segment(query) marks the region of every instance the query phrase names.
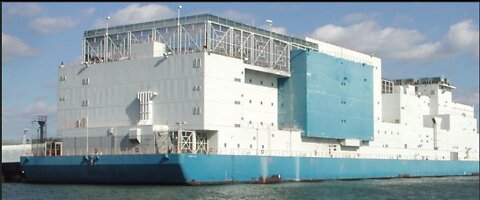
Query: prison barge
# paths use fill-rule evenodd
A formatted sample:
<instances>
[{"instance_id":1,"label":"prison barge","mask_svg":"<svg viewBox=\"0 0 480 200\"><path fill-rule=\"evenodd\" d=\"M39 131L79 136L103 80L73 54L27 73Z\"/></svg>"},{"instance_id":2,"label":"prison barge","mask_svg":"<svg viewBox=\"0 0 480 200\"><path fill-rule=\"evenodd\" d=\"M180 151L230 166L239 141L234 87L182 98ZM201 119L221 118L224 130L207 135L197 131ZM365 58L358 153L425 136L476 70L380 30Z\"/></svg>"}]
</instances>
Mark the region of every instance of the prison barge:
<instances>
[{"instance_id":1,"label":"prison barge","mask_svg":"<svg viewBox=\"0 0 480 200\"><path fill-rule=\"evenodd\" d=\"M284 35L209 14L203 14L85 31L82 43L82 63L70 65L61 64L58 69L58 129L60 140L54 144L36 145L29 155L21 156L20 165L28 182L79 183L147 183L170 184L210 184L240 182L262 182L266 180L301 181L332 179L382 178L386 177L467 175L479 172L479 138L473 106L452 102L452 92L455 88L445 77L387 80L381 77L381 59L309 38L302 39Z\"/></svg>"}]
</instances>

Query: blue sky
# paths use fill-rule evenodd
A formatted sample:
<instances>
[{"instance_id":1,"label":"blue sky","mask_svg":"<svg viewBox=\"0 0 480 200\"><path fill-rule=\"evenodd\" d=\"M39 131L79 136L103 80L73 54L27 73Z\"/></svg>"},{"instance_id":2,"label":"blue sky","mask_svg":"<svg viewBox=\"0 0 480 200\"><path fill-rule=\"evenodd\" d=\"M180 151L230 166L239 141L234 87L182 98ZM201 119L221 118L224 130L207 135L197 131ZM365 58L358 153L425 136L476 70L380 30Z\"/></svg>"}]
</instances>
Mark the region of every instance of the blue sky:
<instances>
[{"instance_id":1,"label":"blue sky","mask_svg":"<svg viewBox=\"0 0 480 200\"><path fill-rule=\"evenodd\" d=\"M476 114L478 118L479 80L479 3L313 3L195 3L2 3L2 140L21 139L24 128L32 128L30 122L33 116L44 114L49 116L48 136L56 135L57 68L61 61L68 63L80 62L82 31L105 26L105 16L111 16L110 25L114 25L176 17L177 5L182 5L181 15L210 13L268 29L265 19L271 19L273 23L272 30L283 34L301 37L310 37L369 54L382 58L383 76L388 79L437 76L445 75L457 88L454 92L454 100L475 106Z\"/></svg>"}]
</instances>

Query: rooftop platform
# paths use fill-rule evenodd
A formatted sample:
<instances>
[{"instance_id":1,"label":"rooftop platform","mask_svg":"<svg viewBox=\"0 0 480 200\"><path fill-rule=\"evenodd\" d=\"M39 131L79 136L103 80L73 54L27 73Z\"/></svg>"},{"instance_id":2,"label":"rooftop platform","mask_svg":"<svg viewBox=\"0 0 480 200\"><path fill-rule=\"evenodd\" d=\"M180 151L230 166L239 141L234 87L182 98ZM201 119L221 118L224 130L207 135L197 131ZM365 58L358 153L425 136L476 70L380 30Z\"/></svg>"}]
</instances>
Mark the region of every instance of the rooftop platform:
<instances>
[{"instance_id":1,"label":"rooftop platform","mask_svg":"<svg viewBox=\"0 0 480 200\"><path fill-rule=\"evenodd\" d=\"M166 47L165 52L172 55L200 52L205 52L223 55L240 59L246 64L264 68L268 71L278 71L282 73L290 73L290 51L293 49L318 50L318 44L294 37L280 34L213 15L209 14L201 14L176 18L166 19L148 22L117 26L84 31L83 48L83 62L90 64L119 61L127 59L132 59L131 54L131 44L158 42L165 44Z\"/></svg>"}]
</instances>

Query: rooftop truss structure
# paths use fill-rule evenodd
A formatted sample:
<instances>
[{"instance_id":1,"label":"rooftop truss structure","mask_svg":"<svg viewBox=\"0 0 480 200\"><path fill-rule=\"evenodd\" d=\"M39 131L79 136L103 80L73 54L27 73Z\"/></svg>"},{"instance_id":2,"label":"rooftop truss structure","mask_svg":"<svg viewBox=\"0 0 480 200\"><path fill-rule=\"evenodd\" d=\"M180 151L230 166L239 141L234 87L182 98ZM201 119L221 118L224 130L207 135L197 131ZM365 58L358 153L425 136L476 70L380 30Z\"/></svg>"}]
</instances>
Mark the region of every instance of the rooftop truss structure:
<instances>
[{"instance_id":1,"label":"rooftop truss structure","mask_svg":"<svg viewBox=\"0 0 480 200\"><path fill-rule=\"evenodd\" d=\"M208 14L204 14L161 20L149 22L85 31L84 35L82 52L83 56L83 62L90 64L119 61L121 60L132 59L131 44L142 43L159 42L165 44L167 54L171 54L175 55L199 52L205 52L223 55L243 60L244 63L265 68L273 71L290 72L290 57L289 52L293 49L317 50L319 45L297 38L283 35L216 16Z\"/></svg>"}]
</instances>

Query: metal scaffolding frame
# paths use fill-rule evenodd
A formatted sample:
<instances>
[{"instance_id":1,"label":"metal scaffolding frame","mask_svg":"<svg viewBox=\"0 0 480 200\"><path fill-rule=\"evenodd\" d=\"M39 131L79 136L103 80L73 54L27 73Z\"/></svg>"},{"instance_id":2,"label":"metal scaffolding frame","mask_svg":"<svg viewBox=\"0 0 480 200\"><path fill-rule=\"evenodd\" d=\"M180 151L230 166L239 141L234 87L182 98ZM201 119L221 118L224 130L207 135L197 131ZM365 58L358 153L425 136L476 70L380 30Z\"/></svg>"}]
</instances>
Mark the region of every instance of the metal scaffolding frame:
<instances>
[{"instance_id":1,"label":"metal scaffolding frame","mask_svg":"<svg viewBox=\"0 0 480 200\"><path fill-rule=\"evenodd\" d=\"M173 144L175 145L176 153L200 153L205 154L207 153L208 145L207 134L205 133L198 133L194 131L180 130L176 131L170 133L173 138Z\"/></svg>"},{"instance_id":2,"label":"metal scaffolding frame","mask_svg":"<svg viewBox=\"0 0 480 200\"><path fill-rule=\"evenodd\" d=\"M175 55L199 52L207 52L231 57L241 59L244 63L269 69L285 72L290 72L289 52L293 49L306 49L316 51L317 44L300 39L268 31L208 14L183 17L178 19L168 19L156 21L122 26L112 27L108 28L108 35L106 29L101 29L85 31L84 35L82 52L83 56L83 63L90 64L118 61L132 58L131 48L132 44L141 43L160 42L166 45L166 53Z\"/></svg>"}]
</instances>

